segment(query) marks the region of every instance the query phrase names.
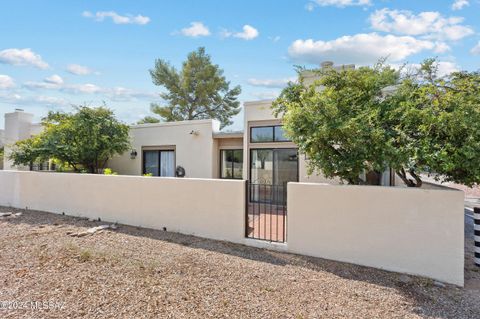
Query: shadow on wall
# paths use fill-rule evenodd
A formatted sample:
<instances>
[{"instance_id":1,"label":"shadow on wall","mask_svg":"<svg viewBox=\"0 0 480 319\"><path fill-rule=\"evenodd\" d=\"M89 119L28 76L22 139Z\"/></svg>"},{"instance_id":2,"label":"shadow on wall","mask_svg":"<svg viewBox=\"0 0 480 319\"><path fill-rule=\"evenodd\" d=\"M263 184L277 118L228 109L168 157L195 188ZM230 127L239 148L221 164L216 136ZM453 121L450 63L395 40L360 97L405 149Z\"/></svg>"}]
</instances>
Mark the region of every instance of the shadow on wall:
<instances>
[{"instance_id":1,"label":"shadow on wall","mask_svg":"<svg viewBox=\"0 0 480 319\"><path fill-rule=\"evenodd\" d=\"M281 267L292 266L305 268L317 272L325 272L349 280L361 281L371 284L393 289L397 291L414 304L414 312L421 315L426 315L441 318L451 318L460 314L452 314L450 307L446 304L437 302L444 294L443 289L434 286L432 280L408 275L409 280L405 280L405 275L398 274L372 268L317 258L273 251L220 241L207 239L171 232L121 225L115 232L135 237L139 237L181 245L196 249L201 249L260 262L272 264ZM17 218L5 218L0 221L13 224L25 224L36 227L44 225L56 225L60 232L66 231L61 228L66 226L83 227L91 227L105 224L105 222L96 222L85 219L36 211L28 211L0 206L0 212L11 211L21 212L24 214ZM425 309L435 309L433 313L425 313ZM465 310L466 318L470 314L467 306ZM447 285L446 289L457 289ZM319 289L321 289L321 282L319 282Z\"/></svg>"}]
</instances>

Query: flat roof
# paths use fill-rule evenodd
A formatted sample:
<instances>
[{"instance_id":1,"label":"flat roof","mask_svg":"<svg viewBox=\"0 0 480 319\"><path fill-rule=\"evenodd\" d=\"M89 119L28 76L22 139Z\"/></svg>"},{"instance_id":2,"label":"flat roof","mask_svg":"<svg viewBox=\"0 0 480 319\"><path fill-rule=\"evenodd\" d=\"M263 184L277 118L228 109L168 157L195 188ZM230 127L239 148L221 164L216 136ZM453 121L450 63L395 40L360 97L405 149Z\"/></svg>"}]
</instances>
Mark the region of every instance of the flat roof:
<instances>
[{"instance_id":1,"label":"flat roof","mask_svg":"<svg viewBox=\"0 0 480 319\"><path fill-rule=\"evenodd\" d=\"M190 120L178 121L164 122L152 123L136 124L130 125L130 128L135 129L143 128L160 127L176 126L183 125L203 125L207 124L212 125L215 120L213 119L204 119L200 120Z\"/></svg>"},{"instance_id":2,"label":"flat roof","mask_svg":"<svg viewBox=\"0 0 480 319\"><path fill-rule=\"evenodd\" d=\"M213 138L243 138L243 131L234 131L230 132L214 132L213 134Z\"/></svg>"},{"instance_id":3,"label":"flat roof","mask_svg":"<svg viewBox=\"0 0 480 319\"><path fill-rule=\"evenodd\" d=\"M262 99L264 100L247 101L243 102L244 107L245 106L248 106L262 104L272 104L275 99Z\"/></svg>"}]
</instances>

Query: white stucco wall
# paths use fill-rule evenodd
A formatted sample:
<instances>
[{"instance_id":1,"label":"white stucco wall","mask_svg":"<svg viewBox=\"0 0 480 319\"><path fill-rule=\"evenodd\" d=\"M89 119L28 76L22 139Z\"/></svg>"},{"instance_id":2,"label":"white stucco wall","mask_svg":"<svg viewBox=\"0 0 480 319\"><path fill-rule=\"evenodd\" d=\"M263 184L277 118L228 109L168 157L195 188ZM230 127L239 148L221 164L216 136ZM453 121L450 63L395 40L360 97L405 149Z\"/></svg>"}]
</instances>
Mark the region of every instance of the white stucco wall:
<instances>
[{"instance_id":1,"label":"white stucco wall","mask_svg":"<svg viewBox=\"0 0 480 319\"><path fill-rule=\"evenodd\" d=\"M287 221L288 251L335 260L428 277L462 286L464 281L464 231L463 192L448 190L430 190L390 187L366 186L340 186L300 183L288 183L288 217Z\"/></svg>"},{"instance_id":2,"label":"white stucco wall","mask_svg":"<svg viewBox=\"0 0 480 319\"><path fill-rule=\"evenodd\" d=\"M94 218L136 226L158 229L165 227L170 231L239 243L244 241L245 181L227 180L147 177L137 176L115 176L80 174L8 171L0 171L0 205L39 210L60 214L63 212L68 215Z\"/></svg>"},{"instance_id":3,"label":"white stucco wall","mask_svg":"<svg viewBox=\"0 0 480 319\"><path fill-rule=\"evenodd\" d=\"M162 230L164 226L170 231L318 257L428 277L438 280L462 286L463 282L464 253L463 192L448 190L430 190L367 186L344 186L298 183L288 183L287 244L274 244L245 238L245 181L212 179L166 178L134 176L119 176L11 171L0 171L0 205L39 210L60 214L85 217Z\"/></svg>"},{"instance_id":4,"label":"white stucco wall","mask_svg":"<svg viewBox=\"0 0 480 319\"><path fill-rule=\"evenodd\" d=\"M131 127L130 132L132 148L136 150L138 154L135 159L130 159L130 151L113 158L108 162L107 166L122 175L142 175L142 148L149 147L170 147L175 150L175 166L179 165L185 168L186 173L186 177L199 178L213 178L216 174L216 144L212 136L213 132L219 131L219 122L212 120L198 120L196 121L187 121L152 124L135 125ZM193 130L196 134L190 134Z\"/></svg>"}]
</instances>

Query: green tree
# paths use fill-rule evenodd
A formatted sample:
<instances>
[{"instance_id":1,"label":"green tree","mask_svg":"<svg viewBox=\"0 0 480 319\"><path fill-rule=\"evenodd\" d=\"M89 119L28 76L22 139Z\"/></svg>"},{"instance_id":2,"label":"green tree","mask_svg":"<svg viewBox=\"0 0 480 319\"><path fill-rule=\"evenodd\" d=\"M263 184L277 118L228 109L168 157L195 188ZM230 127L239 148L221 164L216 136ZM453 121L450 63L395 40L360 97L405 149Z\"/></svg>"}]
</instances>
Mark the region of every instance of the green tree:
<instances>
[{"instance_id":1,"label":"green tree","mask_svg":"<svg viewBox=\"0 0 480 319\"><path fill-rule=\"evenodd\" d=\"M438 76L438 64L433 58L424 62L417 73L407 76L398 88L392 98L392 102L395 106L391 111L386 122L394 125L400 142L399 146L408 157L405 168L408 172L414 171L432 173L438 180L454 182L471 186L480 183L480 72L455 72L443 77ZM404 176L400 170L399 175L405 180Z\"/></svg>"},{"instance_id":2,"label":"green tree","mask_svg":"<svg viewBox=\"0 0 480 319\"><path fill-rule=\"evenodd\" d=\"M28 165L33 162L42 161L53 159L66 163L76 171L83 168L92 173L98 173L100 169L104 168L108 160L116 154L120 154L130 149L129 134L129 127L116 119L112 111L104 107L91 108L84 106L75 107L75 113L51 112L42 120L43 132L31 138L17 142L13 147L10 157L14 165Z\"/></svg>"},{"instance_id":3,"label":"green tree","mask_svg":"<svg viewBox=\"0 0 480 319\"><path fill-rule=\"evenodd\" d=\"M334 68L318 70L319 80L309 87L304 85L302 75L303 70L299 70L299 83L290 83L288 87L283 90L279 98L275 101L273 106L276 113L284 113L283 121L287 134L298 146L300 151L308 156L310 173L316 170L321 172L329 178L338 177L352 184L362 184L366 182L359 177L364 171L383 171L392 160L395 155L393 148L388 142L385 130L380 124L378 118L386 102L382 98L382 89L397 83L399 76L398 72L379 63L374 68L362 67L358 69L344 69L337 72Z\"/></svg>"},{"instance_id":4,"label":"green tree","mask_svg":"<svg viewBox=\"0 0 480 319\"><path fill-rule=\"evenodd\" d=\"M166 87L167 92L159 95L165 100L167 105L151 104L151 111L159 115L162 120L169 121L193 120L197 119L216 119L220 121L222 128L232 123L231 117L240 112L240 104L237 98L241 91L240 85L230 89L230 84L223 75L223 70L218 65L212 64L210 56L206 54L204 48L200 47L197 51L191 52L179 71L168 62L160 59L155 60L155 68L150 71L154 85ZM150 123L153 118L145 118L143 123Z\"/></svg>"},{"instance_id":5,"label":"green tree","mask_svg":"<svg viewBox=\"0 0 480 319\"><path fill-rule=\"evenodd\" d=\"M363 172L374 171L380 172L388 167L393 168L407 186L422 186L421 173L432 173L440 180L472 185L480 182L480 116L479 73L457 72L445 77L439 77L437 63L433 60L426 60L418 71L401 77L401 73L381 63L372 68L368 67L340 70L327 69L319 71L319 80L309 87L304 86L300 73L300 83L289 85L274 103L274 109L277 114L284 113L284 122L287 134L309 158L309 171L320 171L328 177L338 177L352 184L366 183L359 177Z\"/></svg>"},{"instance_id":6,"label":"green tree","mask_svg":"<svg viewBox=\"0 0 480 319\"><path fill-rule=\"evenodd\" d=\"M141 124L154 123L159 123L160 121L159 119L152 116L147 116L137 122L137 124Z\"/></svg>"}]
</instances>

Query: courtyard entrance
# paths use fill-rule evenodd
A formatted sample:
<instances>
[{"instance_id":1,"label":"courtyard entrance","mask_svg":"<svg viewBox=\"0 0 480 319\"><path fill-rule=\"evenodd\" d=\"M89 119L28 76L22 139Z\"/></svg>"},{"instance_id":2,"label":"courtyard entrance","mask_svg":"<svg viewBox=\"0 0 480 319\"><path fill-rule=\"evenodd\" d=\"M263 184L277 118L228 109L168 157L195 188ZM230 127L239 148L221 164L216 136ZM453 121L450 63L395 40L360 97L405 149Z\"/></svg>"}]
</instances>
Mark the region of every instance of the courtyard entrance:
<instances>
[{"instance_id":1,"label":"courtyard entrance","mask_svg":"<svg viewBox=\"0 0 480 319\"><path fill-rule=\"evenodd\" d=\"M285 148L272 149L262 148L262 149L250 149L250 179L247 183L247 188L246 205L247 209L246 216L246 237L254 239L264 240L274 242L286 242L287 234L286 222L287 214L287 182L298 182L298 160L297 149Z\"/></svg>"}]
</instances>

